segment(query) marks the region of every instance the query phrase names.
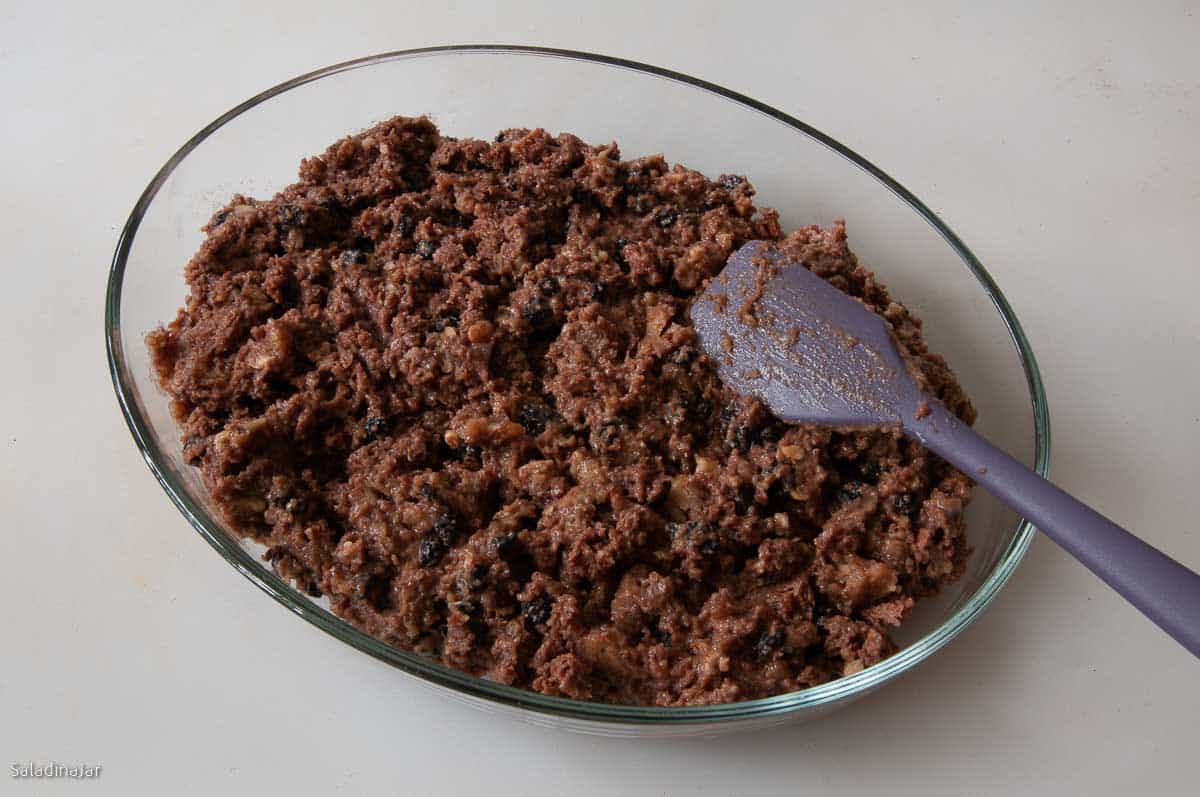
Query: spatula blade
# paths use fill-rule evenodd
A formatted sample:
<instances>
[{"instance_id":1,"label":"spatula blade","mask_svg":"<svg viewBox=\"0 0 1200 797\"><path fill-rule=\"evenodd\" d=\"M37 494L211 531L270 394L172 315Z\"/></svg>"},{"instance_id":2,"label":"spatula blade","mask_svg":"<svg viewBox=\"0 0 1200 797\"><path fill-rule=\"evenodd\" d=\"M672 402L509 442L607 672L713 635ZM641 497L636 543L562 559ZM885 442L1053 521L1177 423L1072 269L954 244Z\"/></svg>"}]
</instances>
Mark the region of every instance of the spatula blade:
<instances>
[{"instance_id":1,"label":"spatula blade","mask_svg":"<svg viewBox=\"0 0 1200 797\"><path fill-rule=\"evenodd\" d=\"M692 321L705 351L716 361L723 381L735 391L760 397L781 420L841 426L892 425L919 412L920 390L904 363L885 321L862 304L765 242L753 240L732 254L722 272L692 306Z\"/></svg>"}]
</instances>

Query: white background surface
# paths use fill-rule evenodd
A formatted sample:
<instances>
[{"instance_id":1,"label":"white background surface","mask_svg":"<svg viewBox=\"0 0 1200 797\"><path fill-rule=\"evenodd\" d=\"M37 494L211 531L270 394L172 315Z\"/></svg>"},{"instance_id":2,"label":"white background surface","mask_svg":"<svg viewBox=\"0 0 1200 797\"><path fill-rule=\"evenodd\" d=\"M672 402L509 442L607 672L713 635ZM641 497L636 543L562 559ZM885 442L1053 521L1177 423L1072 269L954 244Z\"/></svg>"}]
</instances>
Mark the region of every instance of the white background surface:
<instances>
[{"instance_id":1,"label":"white background surface","mask_svg":"<svg viewBox=\"0 0 1200 797\"><path fill-rule=\"evenodd\" d=\"M819 4L716 3L660 9L655 3L537 3L505 11L444 1L419 9L393 2L335 12L332 2L64 3L0 1L0 224L5 282L0 292L0 793L23 793L804 794L1194 793L1200 710L1198 663L1042 538L989 611L946 650L888 688L819 723L717 740L637 742L562 735L461 708L285 614L213 553L169 503L134 450L108 383L101 332L103 282L119 228L152 172L192 133L241 99L300 72L365 53L440 43L506 41L601 51L685 71L750 94L806 120L880 164L943 216L992 271L1026 326L1046 377L1054 434L1053 470L1057 481L1193 567L1200 567L1197 450L1200 446L1200 321L1194 307L1200 286L1200 13L1167 2L1127 11L1082 2L989 11L951 4ZM103 764L100 781L41 783L10 780L8 763L32 760Z\"/></svg>"}]
</instances>

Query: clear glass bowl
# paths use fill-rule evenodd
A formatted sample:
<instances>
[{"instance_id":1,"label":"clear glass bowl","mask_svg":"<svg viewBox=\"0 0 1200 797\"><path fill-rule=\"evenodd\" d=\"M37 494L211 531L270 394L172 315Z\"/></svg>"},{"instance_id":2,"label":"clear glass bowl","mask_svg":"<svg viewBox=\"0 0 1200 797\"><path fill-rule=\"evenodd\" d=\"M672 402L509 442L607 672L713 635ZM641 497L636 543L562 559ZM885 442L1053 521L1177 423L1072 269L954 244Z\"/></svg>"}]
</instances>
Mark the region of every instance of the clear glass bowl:
<instances>
[{"instance_id":1,"label":"clear glass bowl","mask_svg":"<svg viewBox=\"0 0 1200 797\"><path fill-rule=\"evenodd\" d=\"M808 125L748 97L691 77L636 63L582 53L522 47L460 46L389 53L339 64L295 78L249 99L202 129L162 167L136 203L115 251L106 297L106 341L113 382L130 430L152 472L190 523L231 565L288 609L339 639L463 700L573 730L636 735L708 734L818 716L890 681L942 648L980 613L1012 573L1032 539L1033 529L989 496L978 492L967 517L973 552L966 575L936 599L922 604L897 636L904 649L881 663L826 685L765 699L711 707L661 708L606 705L549 697L472 677L370 638L282 580L260 561L261 547L238 539L224 524L197 476L183 461L177 428L153 379L143 336L162 321L171 319L185 298L184 265L202 241L201 226L234 193L267 197L294 180L299 161L341 137L396 114L429 114L448 135L487 137L504 128L541 126L553 132L568 131L596 144L617 139L626 158L655 152L708 174L745 173L758 188L758 202L779 209L784 228L846 217L852 248L898 297L925 320L930 347L946 356L977 405L980 431L1044 476L1049 456L1049 425L1045 398L1032 352L1013 313L990 276L957 236L920 201L868 161Z\"/></svg>"}]
</instances>

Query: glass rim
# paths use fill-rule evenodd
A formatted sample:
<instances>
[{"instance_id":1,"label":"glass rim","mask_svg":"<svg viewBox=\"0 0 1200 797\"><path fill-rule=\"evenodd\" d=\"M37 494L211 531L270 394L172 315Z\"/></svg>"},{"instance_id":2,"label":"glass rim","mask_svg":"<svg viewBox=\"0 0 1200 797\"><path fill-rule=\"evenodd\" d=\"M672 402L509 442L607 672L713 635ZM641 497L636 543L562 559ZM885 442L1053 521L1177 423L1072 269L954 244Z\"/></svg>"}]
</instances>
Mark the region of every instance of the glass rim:
<instances>
[{"instance_id":1,"label":"glass rim","mask_svg":"<svg viewBox=\"0 0 1200 797\"><path fill-rule=\"evenodd\" d=\"M246 111L286 91L329 76L380 63L432 56L480 53L557 58L617 68L679 83L720 97L778 121L822 145L871 176L924 219L956 253L998 310L1020 357L1032 407L1034 427L1034 470L1044 477L1049 473L1050 433L1048 406L1038 365L1020 322L989 272L948 225L906 188L859 154L799 119L740 93L682 73L626 59L573 50L520 45L468 44L397 50L345 61L297 76L268 89L233 107L195 134L158 171L138 199L121 232L111 264L105 299L105 340L110 375L122 413L142 457L167 495L200 535L243 576L295 614L334 637L409 674L467 696L548 716L602 723L681 725L784 716L795 711L834 703L871 690L904 673L944 647L980 614L1010 577L1031 543L1035 529L1026 519L1019 519L1012 537L996 565L964 605L932 631L881 662L852 675L817 686L770 697L711 706L659 707L595 703L546 695L473 676L375 639L301 595L297 590L267 568L193 500L186 486L175 480L163 451L154 443L149 424L137 404L122 345L120 307L125 269L132 244L146 210L179 163L211 134Z\"/></svg>"}]
</instances>

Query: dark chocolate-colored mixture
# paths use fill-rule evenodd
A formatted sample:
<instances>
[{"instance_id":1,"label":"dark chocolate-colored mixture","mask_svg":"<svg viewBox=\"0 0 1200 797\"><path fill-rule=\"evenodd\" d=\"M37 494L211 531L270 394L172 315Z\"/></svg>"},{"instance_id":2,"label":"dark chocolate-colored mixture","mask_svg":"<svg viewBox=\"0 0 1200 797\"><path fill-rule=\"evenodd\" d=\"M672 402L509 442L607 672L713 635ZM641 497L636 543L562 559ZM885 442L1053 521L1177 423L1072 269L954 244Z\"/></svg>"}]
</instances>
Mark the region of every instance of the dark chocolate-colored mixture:
<instances>
[{"instance_id":1,"label":"dark chocolate-colored mixture","mask_svg":"<svg viewBox=\"0 0 1200 797\"><path fill-rule=\"evenodd\" d=\"M917 321L854 259L841 224L781 235L775 212L754 207L750 183L732 174L712 180L657 156L622 162L615 144L591 147L573 136L512 128L490 142L443 137L429 120L398 117L342 141L301 165L300 180L267 202L236 196L206 227L207 239L186 268L191 294L175 321L147 336L155 368L181 426L185 451L234 529L267 545L266 560L310 595L327 595L335 613L382 640L492 680L571 698L644 705L712 704L768 696L825 682L878 662L895 650L887 634L914 604L960 574L968 551L962 527L970 480L894 430L851 431L781 424L755 399L739 398L723 387L689 324L689 305L736 247L751 239L778 240L810 269L886 317L937 395L968 422L974 411L942 359L926 350Z\"/></svg>"}]
</instances>

